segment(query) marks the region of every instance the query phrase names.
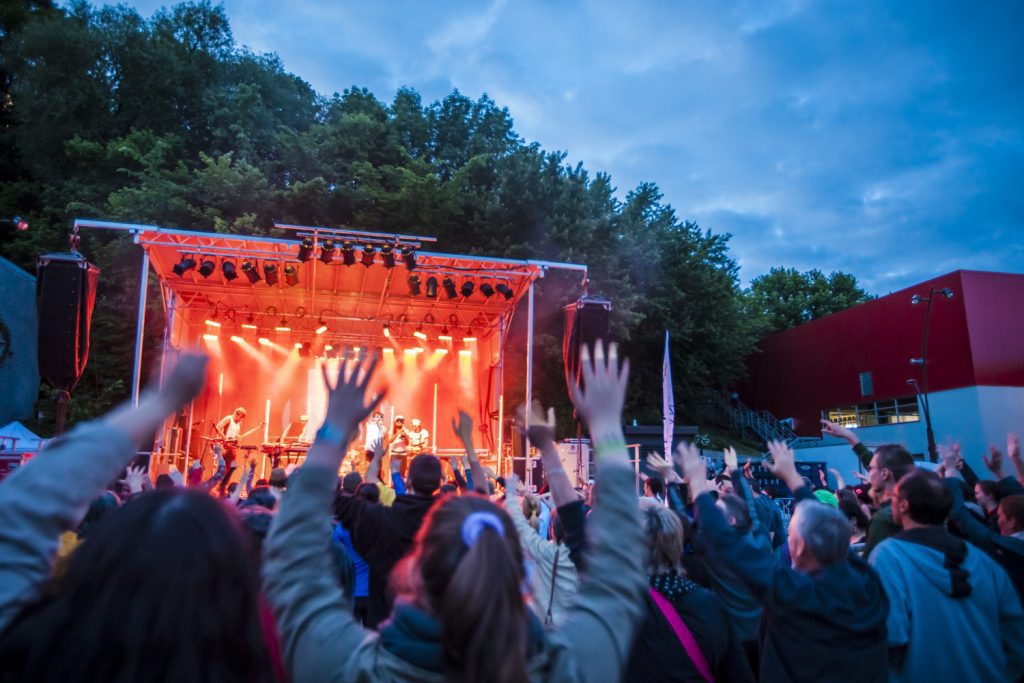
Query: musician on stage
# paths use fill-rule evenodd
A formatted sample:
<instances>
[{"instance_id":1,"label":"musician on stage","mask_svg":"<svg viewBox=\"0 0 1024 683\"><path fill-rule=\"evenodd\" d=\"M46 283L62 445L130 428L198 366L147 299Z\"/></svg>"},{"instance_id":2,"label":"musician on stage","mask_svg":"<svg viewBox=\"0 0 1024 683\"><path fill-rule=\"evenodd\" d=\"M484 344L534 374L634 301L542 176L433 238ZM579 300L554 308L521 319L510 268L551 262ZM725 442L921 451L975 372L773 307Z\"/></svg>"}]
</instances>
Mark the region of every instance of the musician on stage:
<instances>
[{"instance_id":1,"label":"musician on stage","mask_svg":"<svg viewBox=\"0 0 1024 683\"><path fill-rule=\"evenodd\" d=\"M405 426L405 418L401 415L396 415L390 432L387 437L387 444L390 448L390 457L393 459L397 458L401 463L401 475L403 479L407 476L409 461L408 457L409 440L409 436Z\"/></svg>"},{"instance_id":2,"label":"musician on stage","mask_svg":"<svg viewBox=\"0 0 1024 683\"><path fill-rule=\"evenodd\" d=\"M421 419L413 418L410 423L411 428L408 432L408 437L409 445L408 452L410 460L424 452L429 452L430 448L429 443L429 431L422 427Z\"/></svg>"},{"instance_id":3,"label":"musician on stage","mask_svg":"<svg viewBox=\"0 0 1024 683\"><path fill-rule=\"evenodd\" d=\"M222 447L222 455L227 471L221 482L219 490L223 494L236 468L234 464L241 435L241 426L247 415L247 411L243 407L238 407L230 414L221 419L215 426L218 436L224 440Z\"/></svg>"},{"instance_id":4,"label":"musician on stage","mask_svg":"<svg viewBox=\"0 0 1024 683\"><path fill-rule=\"evenodd\" d=\"M367 462L373 459L374 452L372 446L379 442L384 443L386 428L384 422L384 416L382 412L376 411L366 423L365 428L364 450Z\"/></svg>"}]
</instances>

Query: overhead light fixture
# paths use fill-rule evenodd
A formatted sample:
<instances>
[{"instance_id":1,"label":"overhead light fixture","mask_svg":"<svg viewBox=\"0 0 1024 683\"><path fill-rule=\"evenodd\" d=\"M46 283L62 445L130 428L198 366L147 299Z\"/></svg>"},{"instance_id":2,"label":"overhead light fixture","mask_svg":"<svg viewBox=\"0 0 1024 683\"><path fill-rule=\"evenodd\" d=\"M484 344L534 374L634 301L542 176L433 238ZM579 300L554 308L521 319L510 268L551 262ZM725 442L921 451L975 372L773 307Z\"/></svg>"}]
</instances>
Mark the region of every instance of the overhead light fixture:
<instances>
[{"instance_id":1,"label":"overhead light fixture","mask_svg":"<svg viewBox=\"0 0 1024 683\"><path fill-rule=\"evenodd\" d=\"M475 343L477 341L477 337L474 336L471 329L467 329L466 334L467 335L463 337L462 341L467 344Z\"/></svg>"},{"instance_id":2,"label":"overhead light fixture","mask_svg":"<svg viewBox=\"0 0 1024 683\"><path fill-rule=\"evenodd\" d=\"M385 354L392 354L394 353L394 349L390 347L384 347L381 351Z\"/></svg>"},{"instance_id":3,"label":"overhead light fixture","mask_svg":"<svg viewBox=\"0 0 1024 683\"><path fill-rule=\"evenodd\" d=\"M451 342L453 338L452 337L447 327L443 327L441 334L438 336L438 340L444 342Z\"/></svg>"},{"instance_id":4,"label":"overhead light fixture","mask_svg":"<svg viewBox=\"0 0 1024 683\"><path fill-rule=\"evenodd\" d=\"M472 295L475 288L474 282L470 280L466 280L462 285L460 291L463 297L467 298Z\"/></svg>"},{"instance_id":5,"label":"overhead light fixture","mask_svg":"<svg viewBox=\"0 0 1024 683\"><path fill-rule=\"evenodd\" d=\"M242 263L241 269L252 285L260 281L260 276L255 263L251 261L247 260Z\"/></svg>"},{"instance_id":6,"label":"overhead light fixture","mask_svg":"<svg viewBox=\"0 0 1024 683\"><path fill-rule=\"evenodd\" d=\"M386 322L385 322L383 325L383 335L387 338L391 338L390 323Z\"/></svg>"},{"instance_id":7,"label":"overhead light fixture","mask_svg":"<svg viewBox=\"0 0 1024 683\"><path fill-rule=\"evenodd\" d=\"M347 240L342 243L341 250L342 259L345 266L350 266L354 265L356 260L355 255L355 249L354 244L350 241Z\"/></svg>"},{"instance_id":8,"label":"overhead light fixture","mask_svg":"<svg viewBox=\"0 0 1024 683\"><path fill-rule=\"evenodd\" d=\"M510 300L514 295L513 291L506 283L500 283L495 286L496 291L502 295L506 300Z\"/></svg>"},{"instance_id":9,"label":"overhead light fixture","mask_svg":"<svg viewBox=\"0 0 1024 683\"><path fill-rule=\"evenodd\" d=\"M438 294L438 281L436 277L432 276L427 278L426 287L426 297L431 298L437 298Z\"/></svg>"},{"instance_id":10,"label":"overhead light fixture","mask_svg":"<svg viewBox=\"0 0 1024 683\"><path fill-rule=\"evenodd\" d=\"M421 340L426 341L428 337L426 333L422 331L423 329L421 325L417 330L413 332L413 336Z\"/></svg>"},{"instance_id":11,"label":"overhead light fixture","mask_svg":"<svg viewBox=\"0 0 1024 683\"><path fill-rule=\"evenodd\" d=\"M310 237L305 237L300 243L298 254L298 259L304 263L308 261L312 258L314 251L314 240Z\"/></svg>"},{"instance_id":12,"label":"overhead light fixture","mask_svg":"<svg viewBox=\"0 0 1024 683\"><path fill-rule=\"evenodd\" d=\"M207 278L215 272L216 268L216 263L213 259L207 258L201 261L198 271L204 278Z\"/></svg>"},{"instance_id":13,"label":"overhead light fixture","mask_svg":"<svg viewBox=\"0 0 1024 683\"><path fill-rule=\"evenodd\" d=\"M245 340L241 337L236 335L231 335L230 338L231 341L237 343L243 343L244 341Z\"/></svg>"},{"instance_id":14,"label":"overhead light fixture","mask_svg":"<svg viewBox=\"0 0 1024 683\"><path fill-rule=\"evenodd\" d=\"M490 298L495 292L494 288L490 283L486 283L486 282L480 285L480 291L486 298Z\"/></svg>"},{"instance_id":15,"label":"overhead light fixture","mask_svg":"<svg viewBox=\"0 0 1024 683\"><path fill-rule=\"evenodd\" d=\"M293 287L299 284L300 282L296 266L289 264L284 266L284 275L286 284L290 287Z\"/></svg>"},{"instance_id":16,"label":"overhead light fixture","mask_svg":"<svg viewBox=\"0 0 1024 683\"><path fill-rule=\"evenodd\" d=\"M320 260L324 263L328 265L332 264L335 245L333 241L328 239L322 243L320 256Z\"/></svg>"},{"instance_id":17,"label":"overhead light fixture","mask_svg":"<svg viewBox=\"0 0 1024 683\"><path fill-rule=\"evenodd\" d=\"M203 337L202 338L207 341L215 342L219 341L219 339L218 335L214 334L205 334L201 336Z\"/></svg>"},{"instance_id":18,"label":"overhead light fixture","mask_svg":"<svg viewBox=\"0 0 1024 683\"><path fill-rule=\"evenodd\" d=\"M174 265L172 271L180 277L183 277L186 272L196 267L196 261L191 256L183 255L179 263Z\"/></svg>"},{"instance_id":19,"label":"overhead light fixture","mask_svg":"<svg viewBox=\"0 0 1024 683\"><path fill-rule=\"evenodd\" d=\"M374 264L376 249L373 244L368 243L363 246L361 261L362 265L369 267Z\"/></svg>"},{"instance_id":20,"label":"overhead light fixture","mask_svg":"<svg viewBox=\"0 0 1024 683\"><path fill-rule=\"evenodd\" d=\"M260 345L267 346L271 345L272 343L268 338L264 337L260 337L259 339L258 337L258 342Z\"/></svg>"},{"instance_id":21,"label":"overhead light fixture","mask_svg":"<svg viewBox=\"0 0 1024 683\"><path fill-rule=\"evenodd\" d=\"M384 267L389 269L395 267L396 261L393 245L387 244L381 248L380 253L382 263Z\"/></svg>"},{"instance_id":22,"label":"overhead light fixture","mask_svg":"<svg viewBox=\"0 0 1024 683\"><path fill-rule=\"evenodd\" d=\"M401 251L402 258L408 270L414 270L417 266L417 255L416 251L413 247L406 245L408 246L403 247Z\"/></svg>"},{"instance_id":23,"label":"overhead light fixture","mask_svg":"<svg viewBox=\"0 0 1024 683\"><path fill-rule=\"evenodd\" d=\"M205 320L204 323L207 326L217 328L221 328L221 323L217 319L216 313L210 318Z\"/></svg>"},{"instance_id":24,"label":"overhead light fixture","mask_svg":"<svg viewBox=\"0 0 1024 683\"><path fill-rule=\"evenodd\" d=\"M318 326L315 331L316 335L321 335L327 331L328 327L322 318L318 322Z\"/></svg>"},{"instance_id":25,"label":"overhead light fixture","mask_svg":"<svg viewBox=\"0 0 1024 683\"><path fill-rule=\"evenodd\" d=\"M472 351L467 349L463 349L459 351L459 355L465 357L470 356L472 355Z\"/></svg>"},{"instance_id":26,"label":"overhead light fixture","mask_svg":"<svg viewBox=\"0 0 1024 683\"><path fill-rule=\"evenodd\" d=\"M408 284L411 296L419 296L421 293L421 280L419 275L415 274L411 274L408 279ZM435 282L435 289L436 287L436 280Z\"/></svg>"},{"instance_id":27,"label":"overhead light fixture","mask_svg":"<svg viewBox=\"0 0 1024 683\"><path fill-rule=\"evenodd\" d=\"M451 299L457 298L458 294L456 290L455 283L451 277L447 276L442 280L442 285L448 298Z\"/></svg>"},{"instance_id":28,"label":"overhead light fixture","mask_svg":"<svg viewBox=\"0 0 1024 683\"><path fill-rule=\"evenodd\" d=\"M282 317L275 329L278 332L290 332L291 330L286 319L287 318Z\"/></svg>"},{"instance_id":29,"label":"overhead light fixture","mask_svg":"<svg viewBox=\"0 0 1024 683\"><path fill-rule=\"evenodd\" d=\"M279 281L278 265L272 263L264 263L263 269L266 282L268 286L275 286Z\"/></svg>"},{"instance_id":30,"label":"overhead light fixture","mask_svg":"<svg viewBox=\"0 0 1024 683\"><path fill-rule=\"evenodd\" d=\"M229 260L224 260L221 264L221 271L226 281L232 281L238 277L236 267L234 262Z\"/></svg>"},{"instance_id":31,"label":"overhead light fixture","mask_svg":"<svg viewBox=\"0 0 1024 683\"><path fill-rule=\"evenodd\" d=\"M293 346L294 346L295 349L301 349L302 347L302 343L300 342L295 342Z\"/></svg>"}]
</instances>

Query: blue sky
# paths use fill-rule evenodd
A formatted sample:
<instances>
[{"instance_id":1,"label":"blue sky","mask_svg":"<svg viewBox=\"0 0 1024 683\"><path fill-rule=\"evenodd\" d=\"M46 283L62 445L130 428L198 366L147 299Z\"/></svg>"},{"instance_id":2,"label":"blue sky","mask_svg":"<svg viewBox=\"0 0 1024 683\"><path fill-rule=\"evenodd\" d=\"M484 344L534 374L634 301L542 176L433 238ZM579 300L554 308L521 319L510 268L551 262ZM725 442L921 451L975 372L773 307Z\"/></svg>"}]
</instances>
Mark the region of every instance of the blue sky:
<instances>
[{"instance_id":1,"label":"blue sky","mask_svg":"<svg viewBox=\"0 0 1024 683\"><path fill-rule=\"evenodd\" d=\"M853 272L872 293L884 293L957 268L1024 272L1024 39L1024 2L994 0L976 3L929 2L677 1L650 2L503 0L464 2L313 0L224 0L236 41L258 51L278 53L286 67L327 96L353 85L366 87L387 104L404 84L432 102L456 88L473 99L484 92L511 111L518 134L551 150L566 150L570 162L610 174L621 196L642 181L655 181L678 214L717 232L729 232L744 283L775 265ZM165 2L129 1L146 17Z\"/></svg>"}]
</instances>

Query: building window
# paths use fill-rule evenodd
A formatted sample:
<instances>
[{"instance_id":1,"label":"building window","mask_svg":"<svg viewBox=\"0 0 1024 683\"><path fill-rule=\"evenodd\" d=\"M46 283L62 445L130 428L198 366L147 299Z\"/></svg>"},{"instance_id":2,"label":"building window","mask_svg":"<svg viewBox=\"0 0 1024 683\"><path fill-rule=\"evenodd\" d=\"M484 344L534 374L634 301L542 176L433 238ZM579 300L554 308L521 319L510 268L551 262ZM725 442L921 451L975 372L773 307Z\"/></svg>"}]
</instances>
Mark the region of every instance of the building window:
<instances>
[{"instance_id":1,"label":"building window","mask_svg":"<svg viewBox=\"0 0 1024 683\"><path fill-rule=\"evenodd\" d=\"M828 420L844 426L853 428L897 424L907 422L916 422L920 420L920 415L918 403L916 396L910 396L890 400L869 402L855 405L840 406L823 411Z\"/></svg>"},{"instance_id":2,"label":"building window","mask_svg":"<svg viewBox=\"0 0 1024 683\"><path fill-rule=\"evenodd\" d=\"M873 378L871 370L859 373L859 381L861 396L870 396L874 393L873 388Z\"/></svg>"}]
</instances>

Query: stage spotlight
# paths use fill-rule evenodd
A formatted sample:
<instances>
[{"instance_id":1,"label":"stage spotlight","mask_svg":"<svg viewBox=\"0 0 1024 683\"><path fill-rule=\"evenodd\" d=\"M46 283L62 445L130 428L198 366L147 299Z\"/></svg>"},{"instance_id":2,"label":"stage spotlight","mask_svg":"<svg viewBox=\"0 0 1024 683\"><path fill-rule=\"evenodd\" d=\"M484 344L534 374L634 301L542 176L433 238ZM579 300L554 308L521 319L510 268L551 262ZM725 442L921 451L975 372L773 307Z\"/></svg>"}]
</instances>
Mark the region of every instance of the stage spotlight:
<instances>
[{"instance_id":1,"label":"stage spotlight","mask_svg":"<svg viewBox=\"0 0 1024 683\"><path fill-rule=\"evenodd\" d=\"M474 283L470 280L466 280L462 285L461 290L460 290L463 297L467 298L473 294L475 287Z\"/></svg>"},{"instance_id":2,"label":"stage spotlight","mask_svg":"<svg viewBox=\"0 0 1024 683\"><path fill-rule=\"evenodd\" d=\"M396 261L393 245L387 244L381 248L380 253L382 263L384 267L389 269L395 267Z\"/></svg>"},{"instance_id":3,"label":"stage spotlight","mask_svg":"<svg viewBox=\"0 0 1024 683\"><path fill-rule=\"evenodd\" d=\"M246 260L242 264L241 269L252 285L260 281L261 280L256 264L254 262Z\"/></svg>"},{"instance_id":4,"label":"stage spotlight","mask_svg":"<svg viewBox=\"0 0 1024 683\"><path fill-rule=\"evenodd\" d=\"M268 286L275 286L279 281L278 265L272 263L264 263L264 272L265 280Z\"/></svg>"},{"instance_id":5,"label":"stage spotlight","mask_svg":"<svg viewBox=\"0 0 1024 683\"><path fill-rule=\"evenodd\" d=\"M421 281L420 276L416 274L411 274L408 279L408 284L411 296L419 296L421 293ZM436 288L436 280L435 282L435 290Z\"/></svg>"},{"instance_id":6,"label":"stage spotlight","mask_svg":"<svg viewBox=\"0 0 1024 683\"><path fill-rule=\"evenodd\" d=\"M342 258L344 266L350 266L355 264L355 248L352 242L347 240L342 243L341 250Z\"/></svg>"},{"instance_id":7,"label":"stage spotlight","mask_svg":"<svg viewBox=\"0 0 1024 683\"><path fill-rule=\"evenodd\" d=\"M426 333L423 330L421 325L417 330L413 332L413 336L421 340L426 341L428 337Z\"/></svg>"},{"instance_id":8,"label":"stage spotlight","mask_svg":"<svg viewBox=\"0 0 1024 683\"><path fill-rule=\"evenodd\" d=\"M196 264L195 260L190 256L186 255L181 258L178 264L175 264L171 270L180 277L183 277L186 272L195 268Z\"/></svg>"},{"instance_id":9,"label":"stage spotlight","mask_svg":"<svg viewBox=\"0 0 1024 683\"><path fill-rule=\"evenodd\" d=\"M480 287L480 291L486 298L490 298L495 292L494 287L489 283L483 283Z\"/></svg>"},{"instance_id":10,"label":"stage spotlight","mask_svg":"<svg viewBox=\"0 0 1024 683\"><path fill-rule=\"evenodd\" d=\"M429 298L437 298L438 294L438 282L436 277L432 276L427 278L426 287L426 296Z\"/></svg>"},{"instance_id":11,"label":"stage spotlight","mask_svg":"<svg viewBox=\"0 0 1024 683\"><path fill-rule=\"evenodd\" d=\"M383 325L383 334L386 338L390 338L391 336L390 325L387 321Z\"/></svg>"},{"instance_id":12,"label":"stage spotlight","mask_svg":"<svg viewBox=\"0 0 1024 683\"><path fill-rule=\"evenodd\" d=\"M327 331L328 327L322 318L318 322L318 326L315 331L316 335L321 335Z\"/></svg>"},{"instance_id":13,"label":"stage spotlight","mask_svg":"<svg viewBox=\"0 0 1024 683\"><path fill-rule=\"evenodd\" d=\"M216 262L212 259L206 258L201 261L198 271L204 278L208 278L216 270Z\"/></svg>"},{"instance_id":14,"label":"stage spotlight","mask_svg":"<svg viewBox=\"0 0 1024 683\"><path fill-rule=\"evenodd\" d=\"M282 317L278 324L275 328L275 331L285 333L289 333L291 330L289 326L286 318Z\"/></svg>"},{"instance_id":15,"label":"stage spotlight","mask_svg":"<svg viewBox=\"0 0 1024 683\"><path fill-rule=\"evenodd\" d=\"M232 281L238 277L236 267L234 261L224 260L221 265L222 273L226 281Z\"/></svg>"},{"instance_id":16,"label":"stage spotlight","mask_svg":"<svg viewBox=\"0 0 1024 683\"><path fill-rule=\"evenodd\" d=\"M289 264L284 267L284 275L286 284L291 287L297 286L300 282L296 267L292 264Z\"/></svg>"},{"instance_id":17,"label":"stage spotlight","mask_svg":"<svg viewBox=\"0 0 1024 683\"><path fill-rule=\"evenodd\" d=\"M503 283L499 283L495 288L497 292L501 294L506 300L510 300L514 295L513 291L507 284Z\"/></svg>"},{"instance_id":18,"label":"stage spotlight","mask_svg":"<svg viewBox=\"0 0 1024 683\"><path fill-rule=\"evenodd\" d=\"M209 318L204 321L205 325L210 327L219 328L222 326L220 322L217 318L217 314L215 313Z\"/></svg>"},{"instance_id":19,"label":"stage spotlight","mask_svg":"<svg viewBox=\"0 0 1024 683\"><path fill-rule=\"evenodd\" d=\"M312 258L314 250L314 240L310 237L304 237L300 244L298 254L298 259L304 263L308 261Z\"/></svg>"},{"instance_id":20,"label":"stage spotlight","mask_svg":"<svg viewBox=\"0 0 1024 683\"><path fill-rule=\"evenodd\" d=\"M443 280L442 285L448 298L451 299L457 298L458 294L456 290L454 280L450 277L446 276Z\"/></svg>"},{"instance_id":21,"label":"stage spotlight","mask_svg":"<svg viewBox=\"0 0 1024 683\"><path fill-rule=\"evenodd\" d=\"M453 338L452 337L447 327L443 327L441 334L438 336L438 340L442 342L451 342Z\"/></svg>"},{"instance_id":22,"label":"stage spotlight","mask_svg":"<svg viewBox=\"0 0 1024 683\"><path fill-rule=\"evenodd\" d=\"M262 337L258 338L258 343L263 346L269 346L273 343L267 338L265 337Z\"/></svg>"},{"instance_id":23,"label":"stage spotlight","mask_svg":"<svg viewBox=\"0 0 1024 683\"><path fill-rule=\"evenodd\" d=\"M408 270L414 270L417 266L417 259L416 250L410 246L406 246L401 249L402 258Z\"/></svg>"},{"instance_id":24,"label":"stage spotlight","mask_svg":"<svg viewBox=\"0 0 1024 683\"><path fill-rule=\"evenodd\" d=\"M320 260L329 266L332 262L335 249L335 243L329 239L323 242L321 247Z\"/></svg>"},{"instance_id":25,"label":"stage spotlight","mask_svg":"<svg viewBox=\"0 0 1024 683\"><path fill-rule=\"evenodd\" d=\"M250 313L245 323L242 323L241 328L245 329L255 330L259 328L257 327L254 315Z\"/></svg>"},{"instance_id":26,"label":"stage spotlight","mask_svg":"<svg viewBox=\"0 0 1024 683\"><path fill-rule=\"evenodd\" d=\"M373 244L367 244L363 247L361 261L362 265L369 267L373 265L375 257L376 249Z\"/></svg>"},{"instance_id":27,"label":"stage spotlight","mask_svg":"<svg viewBox=\"0 0 1024 683\"><path fill-rule=\"evenodd\" d=\"M205 340L209 342L215 342L219 341L219 337L215 334L205 334L201 336Z\"/></svg>"},{"instance_id":28,"label":"stage spotlight","mask_svg":"<svg viewBox=\"0 0 1024 683\"><path fill-rule=\"evenodd\" d=\"M231 335L230 338L231 341L237 343L243 343L244 341L245 340L241 337L236 335Z\"/></svg>"}]
</instances>

